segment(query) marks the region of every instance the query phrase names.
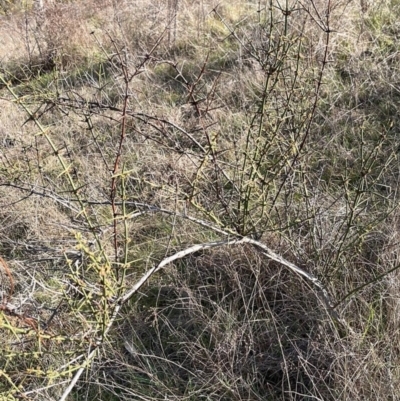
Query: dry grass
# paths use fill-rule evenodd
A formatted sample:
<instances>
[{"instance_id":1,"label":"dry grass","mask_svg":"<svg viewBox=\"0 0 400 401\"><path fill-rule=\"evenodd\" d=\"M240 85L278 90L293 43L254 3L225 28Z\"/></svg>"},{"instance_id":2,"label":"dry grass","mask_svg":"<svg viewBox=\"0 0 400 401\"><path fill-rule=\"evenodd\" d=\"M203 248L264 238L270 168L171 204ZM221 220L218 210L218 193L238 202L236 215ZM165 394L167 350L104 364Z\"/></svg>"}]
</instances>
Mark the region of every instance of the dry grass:
<instances>
[{"instance_id":1,"label":"dry grass","mask_svg":"<svg viewBox=\"0 0 400 401\"><path fill-rule=\"evenodd\" d=\"M400 397L399 308L398 149L398 22L400 2L292 1L285 11L278 2L150 1L106 1L53 1L41 13L19 2L0 2L5 14L0 20L0 317L0 400L157 400L395 400ZM260 241L279 255L272 260L249 243L225 245L214 241L252 237ZM142 276L170 257L175 260L153 273L142 287L137 284ZM289 261L310 275L299 276L287 267ZM183 252L194 244L207 244L214 248ZM326 287L333 305L327 305L322 288ZM329 20L325 7L330 4Z\"/></svg>"}]
</instances>

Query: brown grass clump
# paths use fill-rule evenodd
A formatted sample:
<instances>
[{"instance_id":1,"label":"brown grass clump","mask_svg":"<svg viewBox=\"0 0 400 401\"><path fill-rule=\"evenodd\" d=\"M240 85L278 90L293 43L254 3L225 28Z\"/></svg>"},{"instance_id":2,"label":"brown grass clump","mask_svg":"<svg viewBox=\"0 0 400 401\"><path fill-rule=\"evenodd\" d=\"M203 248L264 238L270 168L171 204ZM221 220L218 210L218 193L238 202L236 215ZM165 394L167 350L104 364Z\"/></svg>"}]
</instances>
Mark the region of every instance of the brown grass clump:
<instances>
[{"instance_id":1,"label":"brown grass clump","mask_svg":"<svg viewBox=\"0 0 400 401\"><path fill-rule=\"evenodd\" d=\"M336 335L332 332L330 339L320 336L331 331L324 312L315 303L315 295L302 286L301 281L294 282L279 266L264 263L257 254L248 249L230 249L217 254L196 256L172 273L170 284L151 288L140 296L142 307L132 314L128 313L121 326L126 354L127 368L112 378L117 382L123 381L126 375L132 378L151 377L146 393L155 397L166 392L176 397L183 396L188 392L221 399L264 399L268 397L279 400L287 392L303 394L325 393L330 369L334 359L334 351L328 347ZM147 357L151 362L151 366L145 362Z\"/></svg>"}]
</instances>

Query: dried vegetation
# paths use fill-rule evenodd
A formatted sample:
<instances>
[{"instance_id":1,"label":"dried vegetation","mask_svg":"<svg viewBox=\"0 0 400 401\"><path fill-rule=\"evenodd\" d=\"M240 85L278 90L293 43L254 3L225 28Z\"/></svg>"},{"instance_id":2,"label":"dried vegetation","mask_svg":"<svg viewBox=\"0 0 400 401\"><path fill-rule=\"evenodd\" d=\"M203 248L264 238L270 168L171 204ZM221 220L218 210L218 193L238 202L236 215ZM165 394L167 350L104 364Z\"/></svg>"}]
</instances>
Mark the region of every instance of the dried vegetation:
<instances>
[{"instance_id":1,"label":"dried vegetation","mask_svg":"<svg viewBox=\"0 0 400 401\"><path fill-rule=\"evenodd\" d=\"M40 8L37 3L0 0L0 400L260 400L396 400L400 398L399 266L399 118L399 32L400 3L396 0L375 2L342 0L238 1L142 0L54 1Z\"/></svg>"}]
</instances>

